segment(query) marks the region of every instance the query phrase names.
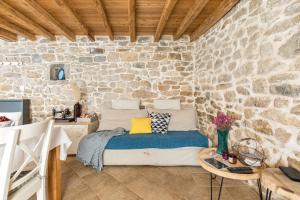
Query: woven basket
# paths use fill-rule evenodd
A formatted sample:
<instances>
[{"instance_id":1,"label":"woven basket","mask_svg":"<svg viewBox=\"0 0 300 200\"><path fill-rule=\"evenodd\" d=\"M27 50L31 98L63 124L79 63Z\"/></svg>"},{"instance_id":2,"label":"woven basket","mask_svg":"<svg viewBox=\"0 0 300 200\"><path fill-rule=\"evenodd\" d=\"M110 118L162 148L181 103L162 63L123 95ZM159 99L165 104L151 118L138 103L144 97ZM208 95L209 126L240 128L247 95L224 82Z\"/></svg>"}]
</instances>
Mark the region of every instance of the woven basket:
<instances>
[{"instance_id":1,"label":"woven basket","mask_svg":"<svg viewBox=\"0 0 300 200\"><path fill-rule=\"evenodd\" d=\"M265 158L264 152L262 147L255 139L249 138L245 138L241 140L236 144L233 146L234 152L237 156L238 160L242 163L247 166L259 167L263 165Z\"/></svg>"}]
</instances>

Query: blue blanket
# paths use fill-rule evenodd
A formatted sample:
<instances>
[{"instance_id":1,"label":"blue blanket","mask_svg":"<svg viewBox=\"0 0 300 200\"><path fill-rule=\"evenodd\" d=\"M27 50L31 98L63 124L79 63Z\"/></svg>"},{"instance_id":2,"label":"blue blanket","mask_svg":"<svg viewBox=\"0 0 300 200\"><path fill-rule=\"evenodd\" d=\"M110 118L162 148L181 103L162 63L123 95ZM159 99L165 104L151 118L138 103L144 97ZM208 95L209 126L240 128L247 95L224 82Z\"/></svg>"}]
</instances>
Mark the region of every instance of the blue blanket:
<instances>
[{"instance_id":1,"label":"blue blanket","mask_svg":"<svg viewBox=\"0 0 300 200\"><path fill-rule=\"evenodd\" d=\"M135 149L154 148L167 149L171 148L190 147L208 147L208 138L197 131L169 131L166 135L158 134L140 134L132 135L126 134L111 138L107 144L105 149L113 149L117 150L126 149Z\"/></svg>"}]
</instances>

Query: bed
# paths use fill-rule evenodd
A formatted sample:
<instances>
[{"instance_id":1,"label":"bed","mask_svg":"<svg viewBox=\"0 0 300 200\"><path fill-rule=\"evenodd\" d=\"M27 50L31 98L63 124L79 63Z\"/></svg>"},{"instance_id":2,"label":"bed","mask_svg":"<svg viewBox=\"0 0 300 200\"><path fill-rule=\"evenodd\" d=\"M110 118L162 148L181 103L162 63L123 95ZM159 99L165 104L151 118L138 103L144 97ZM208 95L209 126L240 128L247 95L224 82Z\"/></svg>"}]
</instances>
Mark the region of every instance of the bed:
<instances>
[{"instance_id":1,"label":"bed","mask_svg":"<svg viewBox=\"0 0 300 200\"><path fill-rule=\"evenodd\" d=\"M110 109L104 110L101 114L101 120L99 130L112 130L119 126L126 130L130 130L132 125L130 122L132 118L141 117L147 117L151 113L167 113L171 115L171 120L169 121L167 134L137 134L133 135L127 134L114 137L107 143L103 156L103 161L104 165L144 165L167 166L194 166L198 165L198 156L201 149L209 147L211 143L209 139L198 131L197 130L197 124L195 108L181 108L180 101L179 99L173 99L169 100L154 100L154 108L140 109L140 100L114 100Z\"/></svg>"},{"instance_id":2,"label":"bed","mask_svg":"<svg viewBox=\"0 0 300 200\"><path fill-rule=\"evenodd\" d=\"M210 146L210 142L208 138L197 131L170 131L165 135L155 134L143 135L145 134L130 135L128 134L115 137L110 140L106 147L104 154L104 165L144 165L167 166L194 166L198 165L197 161L199 152L202 148L206 148Z\"/></svg>"}]
</instances>

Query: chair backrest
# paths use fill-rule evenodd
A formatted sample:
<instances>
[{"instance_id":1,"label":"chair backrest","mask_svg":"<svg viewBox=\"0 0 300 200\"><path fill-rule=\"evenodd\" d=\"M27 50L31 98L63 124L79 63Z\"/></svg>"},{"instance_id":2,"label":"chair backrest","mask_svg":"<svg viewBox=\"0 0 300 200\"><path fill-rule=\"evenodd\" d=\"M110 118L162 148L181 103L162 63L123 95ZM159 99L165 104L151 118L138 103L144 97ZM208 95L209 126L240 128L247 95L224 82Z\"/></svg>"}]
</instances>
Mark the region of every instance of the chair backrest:
<instances>
[{"instance_id":1,"label":"chair backrest","mask_svg":"<svg viewBox=\"0 0 300 200\"><path fill-rule=\"evenodd\" d=\"M48 157L52 135L52 132L54 121L49 118L41 122L26 125L9 127L4 128L0 128L0 150L4 148L2 159L0 156L0 198L6 199L8 192L24 184L38 173L40 177L45 177L47 172L47 167ZM19 159L15 157L15 151L19 149L24 152L25 156L24 161L14 169L14 159ZM34 167L32 167L28 173L22 177L19 176L30 163L34 163Z\"/></svg>"}]
</instances>

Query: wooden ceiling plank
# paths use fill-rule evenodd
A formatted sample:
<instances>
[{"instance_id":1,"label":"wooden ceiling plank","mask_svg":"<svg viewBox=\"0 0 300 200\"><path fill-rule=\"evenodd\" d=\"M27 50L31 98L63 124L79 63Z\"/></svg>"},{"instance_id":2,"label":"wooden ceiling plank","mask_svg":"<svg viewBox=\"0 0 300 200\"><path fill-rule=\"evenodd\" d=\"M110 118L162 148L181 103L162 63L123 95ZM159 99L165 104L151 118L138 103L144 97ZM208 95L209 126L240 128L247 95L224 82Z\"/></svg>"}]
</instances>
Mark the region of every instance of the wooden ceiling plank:
<instances>
[{"instance_id":1,"label":"wooden ceiling plank","mask_svg":"<svg viewBox=\"0 0 300 200\"><path fill-rule=\"evenodd\" d=\"M157 42L159 41L166 25L170 16L171 16L172 12L175 7L176 4L178 0L166 0L166 2L162 13L158 24L154 38L154 41Z\"/></svg>"},{"instance_id":2,"label":"wooden ceiling plank","mask_svg":"<svg viewBox=\"0 0 300 200\"><path fill-rule=\"evenodd\" d=\"M176 31L175 37L173 38L178 39L184 34L184 33L187 29L193 22L201 12L206 5L209 1L210 0L195 0L194 4L192 6L189 10L187 14L185 16L183 20L179 26Z\"/></svg>"},{"instance_id":3,"label":"wooden ceiling plank","mask_svg":"<svg viewBox=\"0 0 300 200\"><path fill-rule=\"evenodd\" d=\"M74 18L80 27L80 28L84 33L84 34L88 36L91 41L95 41L94 37L91 35L87 27L84 23L82 19L78 14L66 0L56 0L57 5L58 5L64 9L68 14Z\"/></svg>"},{"instance_id":4,"label":"wooden ceiling plank","mask_svg":"<svg viewBox=\"0 0 300 200\"><path fill-rule=\"evenodd\" d=\"M17 34L10 32L4 29L0 28L0 38L7 41L17 41Z\"/></svg>"},{"instance_id":5,"label":"wooden ceiling plank","mask_svg":"<svg viewBox=\"0 0 300 200\"><path fill-rule=\"evenodd\" d=\"M103 4L102 0L94 0L94 2L96 6L97 12L100 14L103 21L103 24L106 31L111 41L112 39L113 41L113 34L112 29L107 16L106 11Z\"/></svg>"},{"instance_id":6,"label":"wooden ceiling plank","mask_svg":"<svg viewBox=\"0 0 300 200\"><path fill-rule=\"evenodd\" d=\"M23 3L29 8L32 13L36 16L42 17L45 21L48 21L53 25L66 37L70 40L72 41L76 41L76 37L74 33L65 26L62 24L51 15L47 10L42 7L34 0L23 0L22 3Z\"/></svg>"},{"instance_id":7,"label":"wooden ceiling plank","mask_svg":"<svg viewBox=\"0 0 300 200\"><path fill-rule=\"evenodd\" d=\"M129 29L129 33L131 42L135 42L136 40L136 0L129 0L128 3L128 17Z\"/></svg>"},{"instance_id":8,"label":"wooden ceiling plank","mask_svg":"<svg viewBox=\"0 0 300 200\"><path fill-rule=\"evenodd\" d=\"M214 25L231 10L239 1L240 0L223 0L218 6L215 10L215 11L210 14L200 25L191 35L191 37L190 35L191 41L195 41L197 39L203 34L206 32Z\"/></svg>"},{"instance_id":9,"label":"wooden ceiling plank","mask_svg":"<svg viewBox=\"0 0 300 200\"><path fill-rule=\"evenodd\" d=\"M55 36L50 32L40 25L14 8L10 5L3 1L0 1L0 12L4 14L6 17L15 22L21 24L25 26L23 27L28 27L28 29L37 30L35 31L39 32L51 40L55 40Z\"/></svg>"},{"instance_id":10,"label":"wooden ceiling plank","mask_svg":"<svg viewBox=\"0 0 300 200\"><path fill-rule=\"evenodd\" d=\"M0 18L0 27L8 31L12 32L16 34L21 35L29 39L30 40L36 40L36 39L35 35L24 29L16 25L6 21L2 18Z\"/></svg>"}]
</instances>

